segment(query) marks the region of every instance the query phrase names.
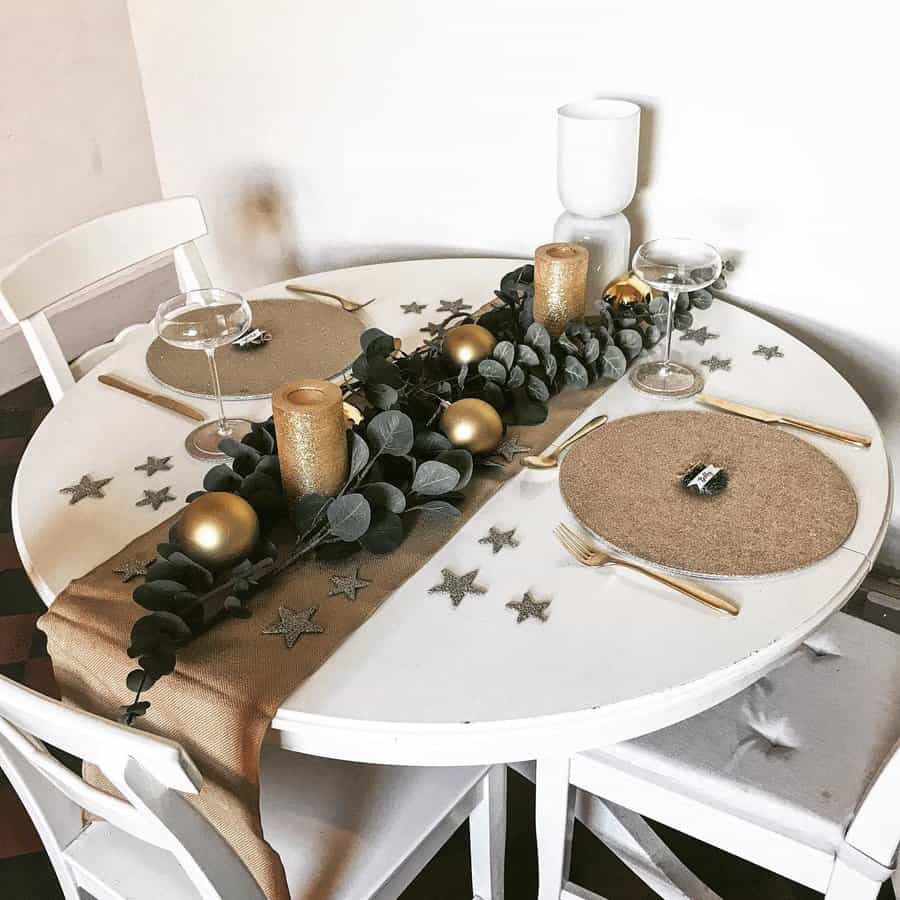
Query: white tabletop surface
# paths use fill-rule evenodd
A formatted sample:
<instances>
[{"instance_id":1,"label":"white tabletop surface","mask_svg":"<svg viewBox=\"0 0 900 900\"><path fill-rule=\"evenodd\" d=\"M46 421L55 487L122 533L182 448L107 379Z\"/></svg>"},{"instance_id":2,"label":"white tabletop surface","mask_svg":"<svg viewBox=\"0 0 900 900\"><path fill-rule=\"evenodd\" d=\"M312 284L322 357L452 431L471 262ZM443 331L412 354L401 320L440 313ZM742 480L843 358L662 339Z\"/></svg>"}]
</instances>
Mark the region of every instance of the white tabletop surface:
<instances>
[{"instance_id":1,"label":"white tabletop surface","mask_svg":"<svg viewBox=\"0 0 900 900\"><path fill-rule=\"evenodd\" d=\"M709 374L707 392L871 435L873 446L866 450L803 434L844 469L858 493L860 517L843 547L819 563L787 576L706 583L741 605L737 619L714 613L634 573L617 569L589 570L575 565L551 535L554 523L571 520L559 494L556 472L524 472L496 493L447 545L401 588L285 701L273 724L285 746L308 752L363 761L426 764L489 763L571 752L645 733L698 712L733 694L781 659L851 595L869 569L884 536L890 506L891 478L883 441L875 419L849 384L814 352L773 325L718 299L708 311L695 311L695 324L721 336L701 346L674 338L675 357L697 363L713 354L732 358L732 369ZM190 459L182 447L188 421L99 384L94 376L106 370L149 386L153 383L143 363L149 334L101 363L62 399L31 440L17 474L13 499L13 530L28 573L47 603L70 582L176 511L176 504L135 508L147 478L132 468L148 455L173 455L174 467L164 479L180 499L200 486L207 464ZM355 299L379 298L365 313L367 320L415 345L426 322L437 321L437 300L462 297L477 307L490 298L502 274L522 263L516 260L460 259L390 263L321 273L304 279L308 284ZM612 418L664 408L705 409L694 401L661 401L636 392L623 378L571 427L602 411ZM428 593L446 566L460 573L476 568L487 594L468 597L455 609L445 595ZM58 491L88 472L95 478L113 476L104 501L70 505ZM519 624L505 604L527 591L552 602L546 624L531 619ZM517 529L521 547L496 554L477 541L493 526ZM261 419L270 414L267 400L227 404L230 412ZM250 292L247 296L298 298L277 284ZM777 344L785 356L769 360L751 353L760 344ZM421 315L403 314L399 306L414 299L428 305ZM194 404L214 413L211 401L191 400Z\"/></svg>"}]
</instances>

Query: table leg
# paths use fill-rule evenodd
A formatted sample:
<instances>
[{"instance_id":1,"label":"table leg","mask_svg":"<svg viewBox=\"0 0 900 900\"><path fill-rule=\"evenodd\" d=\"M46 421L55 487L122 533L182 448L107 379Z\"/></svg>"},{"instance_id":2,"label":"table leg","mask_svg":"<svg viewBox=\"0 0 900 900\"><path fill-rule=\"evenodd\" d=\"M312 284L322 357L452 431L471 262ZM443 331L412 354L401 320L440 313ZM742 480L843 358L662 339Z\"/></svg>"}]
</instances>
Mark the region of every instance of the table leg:
<instances>
[{"instance_id":1,"label":"table leg","mask_svg":"<svg viewBox=\"0 0 900 900\"><path fill-rule=\"evenodd\" d=\"M574 818L574 790L569 783L570 761L568 757L550 757L536 760L536 829L539 875L538 900L559 900L564 886L568 879Z\"/></svg>"}]
</instances>

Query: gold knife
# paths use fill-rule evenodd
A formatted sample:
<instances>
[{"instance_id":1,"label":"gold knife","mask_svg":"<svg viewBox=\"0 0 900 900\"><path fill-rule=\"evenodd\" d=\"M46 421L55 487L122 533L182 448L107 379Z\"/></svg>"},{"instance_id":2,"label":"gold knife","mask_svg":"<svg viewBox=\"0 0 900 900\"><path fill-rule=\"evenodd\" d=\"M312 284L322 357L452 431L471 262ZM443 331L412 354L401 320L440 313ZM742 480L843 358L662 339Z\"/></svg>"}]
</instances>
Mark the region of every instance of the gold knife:
<instances>
[{"instance_id":1,"label":"gold knife","mask_svg":"<svg viewBox=\"0 0 900 900\"><path fill-rule=\"evenodd\" d=\"M866 448L871 445L871 439L867 436L819 424L718 398L702 394L695 399L710 406L768 424L781 424L791 426L858 446Z\"/></svg>"},{"instance_id":2,"label":"gold knife","mask_svg":"<svg viewBox=\"0 0 900 900\"><path fill-rule=\"evenodd\" d=\"M197 421L203 422L210 418L205 413L194 407L170 397L152 392L114 375L102 374L98 376L98 381L105 385L118 389Z\"/></svg>"}]
</instances>

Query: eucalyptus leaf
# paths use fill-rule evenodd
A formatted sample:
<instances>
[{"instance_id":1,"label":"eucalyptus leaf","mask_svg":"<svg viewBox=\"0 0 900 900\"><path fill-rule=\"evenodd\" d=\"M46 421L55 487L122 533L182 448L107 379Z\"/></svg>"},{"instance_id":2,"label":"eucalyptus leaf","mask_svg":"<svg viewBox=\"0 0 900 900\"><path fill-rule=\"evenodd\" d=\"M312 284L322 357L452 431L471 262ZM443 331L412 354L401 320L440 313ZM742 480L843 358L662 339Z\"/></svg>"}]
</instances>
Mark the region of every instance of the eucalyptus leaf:
<instances>
[{"instance_id":1,"label":"eucalyptus leaf","mask_svg":"<svg viewBox=\"0 0 900 900\"><path fill-rule=\"evenodd\" d=\"M351 493L337 497L328 507L326 514L331 532L343 541L350 542L358 540L368 529L371 521L371 508L369 503L363 495L358 493Z\"/></svg>"},{"instance_id":2,"label":"eucalyptus leaf","mask_svg":"<svg viewBox=\"0 0 900 900\"><path fill-rule=\"evenodd\" d=\"M388 339L391 343L391 349L393 349L393 337L382 330L378 328L373 327L365 330L360 336L360 345L363 351L368 352L371 346L380 339Z\"/></svg>"},{"instance_id":3,"label":"eucalyptus leaf","mask_svg":"<svg viewBox=\"0 0 900 900\"><path fill-rule=\"evenodd\" d=\"M146 609L153 611L176 611L184 608L195 597L184 584L173 580L163 579L152 582L146 582L135 589L132 596L136 603Z\"/></svg>"},{"instance_id":4,"label":"eucalyptus leaf","mask_svg":"<svg viewBox=\"0 0 900 900\"><path fill-rule=\"evenodd\" d=\"M156 679L151 675L140 668L130 671L126 677L126 685L129 690L135 693L148 690L152 687Z\"/></svg>"},{"instance_id":5,"label":"eucalyptus leaf","mask_svg":"<svg viewBox=\"0 0 900 900\"><path fill-rule=\"evenodd\" d=\"M460 510L452 504L444 500L432 500L412 508L423 512L427 514L457 517L460 515Z\"/></svg>"},{"instance_id":6,"label":"eucalyptus leaf","mask_svg":"<svg viewBox=\"0 0 900 900\"><path fill-rule=\"evenodd\" d=\"M406 497L402 490L388 482L372 482L361 487L360 491L373 507L389 510L394 513L402 513L406 507Z\"/></svg>"},{"instance_id":7,"label":"eucalyptus leaf","mask_svg":"<svg viewBox=\"0 0 900 900\"><path fill-rule=\"evenodd\" d=\"M415 436L413 449L420 454L429 455L433 455L439 453L452 447L451 442L442 434L438 432L429 430L425 430L418 432Z\"/></svg>"},{"instance_id":8,"label":"eucalyptus leaf","mask_svg":"<svg viewBox=\"0 0 900 900\"><path fill-rule=\"evenodd\" d=\"M626 370L627 365L627 361L622 351L615 344L610 344L604 350L602 356L602 373L604 377L615 380L623 376Z\"/></svg>"},{"instance_id":9,"label":"eucalyptus leaf","mask_svg":"<svg viewBox=\"0 0 900 900\"><path fill-rule=\"evenodd\" d=\"M712 304L713 300L713 296L711 292L702 288L701 290L691 293L690 296L691 302L693 307L702 310L708 309Z\"/></svg>"},{"instance_id":10,"label":"eucalyptus leaf","mask_svg":"<svg viewBox=\"0 0 900 900\"><path fill-rule=\"evenodd\" d=\"M473 457L469 451L462 449L453 449L441 453L437 458L438 461L454 468L459 473L459 478L455 488L458 491L463 490L468 484L471 479L474 467Z\"/></svg>"},{"instance_id":11,"label":"eucalyptus leaf","mask_svg":"<svg viewBox=\"0 0 900 900\"><path fill-rule=\"evenodd\" d=\"M540 360L534 349L526 344L518 344L517 349L517 364L527 366L535 366L540 365Z\"/></svg>"},{"instance_id":12,"label":"eucalyptus leaf","mask_svg":"<svg viewBox=\"0 0 900 900\"><path fill-rule=\"evenodd\" d=\"M503 390L496 382L486 382L482 391L482 399L499 411L501 411L506 406L506 402Z\"/></svg>"},{"instance_id":13,"label":"eucalyptus leaf","mask_svg":"<svg viewBox=\"0 0 900 900\"><path fill-rule=\"evenodd\" d=\"M575 354L579 352L579 348L577 345L567 334L563 333L558 337L557 342L561 348L569 354Z\"/></svg>"},{"instance_id":14,"label":"eucalyptus leaf","mask_svg":"<svg viewBox=\"0 0 900 900\"><path fill-rule=\"evenodd\" d=\"M142 655L138 660L139 664L153 679L157 679L171 673L175 669L176 663L176 658L175 653L170 650L159 650L151 654Z\"/></svg>"},{"instance_id":15,"label":"eucalyptus leaf","mask_svg":"<svg viewBox=\"0 0 900 900\"><path fill-rule=\"evenodd\" d=\"M350 479L356 477L362 470L368 462L370 457L370 453L368 445L361 435L354 431L351 434L351 445L349 475Z\"/></svg>"},{"instance_id":16,"label":"eucalyptus leaf","mask_svg":"<svg viewBox=\"0 0 900 900\"><path fill-rule=\"evenodd\" d=\"M515 365L510 369L507 381L507 386L512 389L521 387L525 381L525 374L522 368L517 365Z\"/></svg>"},{"instance_id":17,"label":"eucalyptus leaf","mask_svg":"<svg viewBox=\"0 0 900 900\"><path fill-rule=\"evenodd\" d=\"M643 338L640 332L634 329L624 329L616 333L615 337L615 341L618 346L623 352L628 360L633 359L640 354L643 348Z\"/></svg>"},{"instance_id":18,"label":"eucalyptus leaf","mask_svg":"<svg viewBox=\"0 0 900 900\"><path fill-rule=\"evenodd\" d=\"M651 315L661 314L665 315L667 311L667 298L660 295L658 296L654 296L649 303L648 308Z\"/></svg>"},{"instance_id":19,"label":"eucalyptus leaf","mask_svg":"<svg viewBox=\"0 0 900 900\"><path fill-rule=\"evenodd\" d=\"M690 309L691 301L689 294L685 293L680 293L677 299L675 309L676 313L682 312L686 312Z\"/></svg>"},{"instance_id":20,"label":"eucalyptus leaf","mask_svg":"<svg viewBox=\"0 0 900 900\"><path fill-rule=\"evenodd\" d=\"M550 396L549 390L544 382L539 378L533 375L529 374L527 380L526 389L530 397L535 400L542 402L548 401Z\"/></svg>"},{"instance_id":21,"label":"eucalyptus leaf","mask_svg":"<svg viewBox=\"0 0 900 900\"><path fill-rule=\"evenodd\" d=\"M545 371L548 377L551 381L555 378L558 368L558 364L555 357L552 353L546 356L544 364Z\"/></svg>"},{"instance_id":22,"label":"eucalyptus leaf","mask_svg":"<svg viewBox=\"0 0 900 900\"><path fill-rule=\"evenodd\" d=\"M276 480L279 485L281 482L280 462L278 456L273 454L267 454L262 456L258 464L255 471L267 475Z\"/></svg>"},{"instance_id":23,"label":"eucalyptus leaf","mask_svg":"<svg viewBox=\"0 0 900 900\"><path fill-rule=\"evenodd\" d=\"M387 384L374 383L366 384L365 391L367 399L376 407L383 410L389 410L398 402L399 398L398 391L393 387Z\"/></svg>"},{"instance_id":24,"label":"eucalyptus leaf","mask_svg":"<svg viewBox=\"0 0 900 900\"><path fill-rule=\"evenodd\" d=\"M494 348L492 355L494 359L500 362L506 370L509 370L513 364L515 355L515 348L512 342L503 340L497 343Z\"/></svg>"},{"instance_id":25,"label":"eucalyptus leaf","mask_svg":"<svg viewBox=\"0 0 900 900\"><path fill-rule=\"evenodd\" d=\"M412 483L412 491L427 496L439 496L455 489L460 481L460 474L456 468L437 460L428 460L419 466Z\"/></svg>"},{"instance_id":26,"label":"eucalyptus leaf","mask_svg":"<svg viewBox=\"0 0 900 900\"><path fill-rule=\"evenodd\" d=\"M584 366L576 357L570 355L565 358L563 373L566 384L573 386L579 389L585 389L588 385L589 381L587 371Z\"/></svg>"},{"instance_id":27,"label":"eucalyptus leaf","mask_svg":"<svg viewBox=\"0 0 900 900\"><path fill-rule=\"evenodd\" d=\"M385 359L378 357L369 357L367 360L367 376L365 380L367 384L384 384L396 388L402 387L403 382L403 377L399 369L392 363Z\"/></svg>"},{"instance_id":28,"label":"eucalyptus leaf","mask_svg":"<svg viewBox=\"0 0 900 900\"><path fill-rule=\"evenodd\" d=\"M403 529L402 522L396 512L386 509L377 509L370 526L359 542L369 551L376 554L383 554L393 552L403 541Z\"/></svg>"},{"instance_id":29,"label":"eucalyptus leaf","mask_svg":"<svg viewBox=\"0 0 900 900\"><path fill-rule=\"evenodd\" d=\"M212 467L205 475L203 479L203 487L208 491L234 492L239 488L242 480L240 476L233 471L229 465L223 463Z\"/></svg>"},{"instance_id":30,"label":"eucalyptus leaf","mask_svg":"<svg viewBox=\"0 0 900 900\"><path fill-rule=\"evenodd\" d=\"M644 333L643 338L644 347L649 349L659 342L661 335L660 329L655 324L648 326Z\"/></svg>"},{"instance_id":31,"label":"eucalyptus leaf","mask_svg":"<svg viewBox=\"0 0 900 900\"><path fill-rule=\"evenodd\" d=\"M587 363L593 363L599 358L601 350L600 342L598 338L593 336L585 342L584 354L584 358Z\"/></svg>"},{"instance_id":32,"label":"eucalyptus leaf","mask_svg":"<svg viewBox=\"0 0 900 900\"><path fill-rule=\"evenodd\" d=\"M412 420L404 413L394 410L380 412L368 424L366 433L371 447L378 453L400 456L408 454L412 449L414 441L414 430Z\"/></svg>"},{"instance_id":33,"label":"eucalyptus leaf","mask_svg":"<svg viewBox=\"0 0 900 900\"><path fill-rule=\"evenodd\" d=\"M676 312L674 319L674 328L680 331L684 331L692 327L693 323L693 315L689 312Z\"/></svg>"},{"instance_id":34,"label":"eucalyptus leaf","mask_svg":"<svg viewBox=\"0 0 900 900\"><path fill-rule=\"evenodd\" d=\"M502 385L507 381L507 370L501 362L495 359L486 358L480 361L478 365L478 373L487 380L495 382Z\"/></svg>"},{"instance_id":35,"label":"eucalyptus leaf","mask_svg":"<svg viewBox=\"0 0 900 900\"><path fill-rule=\"evenodd\" d=\"M332 498L315 493L310 493L304 495L296 500L293 507L293 517L294 525L298 535L303 536L311 529L322 512L332 502Z\"/></svg>"},{"instance_id":36,"label":"eucalyptus leaf","mask_svg":"<svg viewBox=\"0 0 900 900\"><path fill-rule=\"evenodd\" d=\"M551 345L551 338L545 326L541 323L533 322L526 331L524 338L525 343L537 350L546 355L550 353Z\"/></svg>"}]
</instances>

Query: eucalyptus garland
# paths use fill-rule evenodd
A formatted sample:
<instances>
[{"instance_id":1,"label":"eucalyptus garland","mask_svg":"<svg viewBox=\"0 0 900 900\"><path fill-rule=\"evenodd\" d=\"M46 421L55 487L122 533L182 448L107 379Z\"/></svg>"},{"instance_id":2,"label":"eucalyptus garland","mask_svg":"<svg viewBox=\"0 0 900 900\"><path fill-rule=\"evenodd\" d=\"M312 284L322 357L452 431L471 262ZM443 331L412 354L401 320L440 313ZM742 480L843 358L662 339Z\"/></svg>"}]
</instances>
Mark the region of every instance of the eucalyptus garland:
<instances>
[{"instance_id":1,"label":"eucalyptus garland","mask_svg":"<svg viewBox=\"0 0 900 900\"><path fill-rule=\"evenodd\" d=\"M225 617L250 617L250 600L258 589L307 556L335 560L364 549L376 554L390 553L398 547L415 515L456 516L475 467L503 465L496 457L475 459L467 450L454 447L438 428L439 416L450 402L474 396L494 405L508 424L529 425L545 421L549 398L565 388L582 389L601 378L620 379L631 361L662 338L665 324L665 299L619 306L604 301L596 315L570 323L557 339L533 318L534 268L527 264L504 276L491 304L473 316L453 312L441 325L438 335L410 354L398 349L394 337L374 327L361 334L361 350L342 386L344 398L361 410L360 421L348 431L349 477L335 497L307 493L290 506L282 488L273 419L255 424L243 441L225 440L220 446L232 462L215 466L204 476L203 490L188 496L188 503L209 490L236 493L251 505L260 519L260 539L251 554L224 572L214 572L194 560L179 545L175 525L132 599L147 612L133 625L127 654L138 662L125 681L135 700L119 709L119 719L129 725L151 707L142 695L175 669L178 651ZM452 326L476 321L498 340L491 355L473 367L457 366L443 353L442 334ZM674 325L681 330L692 326L691 308L708 308L713 298L708 290L680 297ZM279 555L274 538L289 548Z\"/></svg>"}]
</instances>

